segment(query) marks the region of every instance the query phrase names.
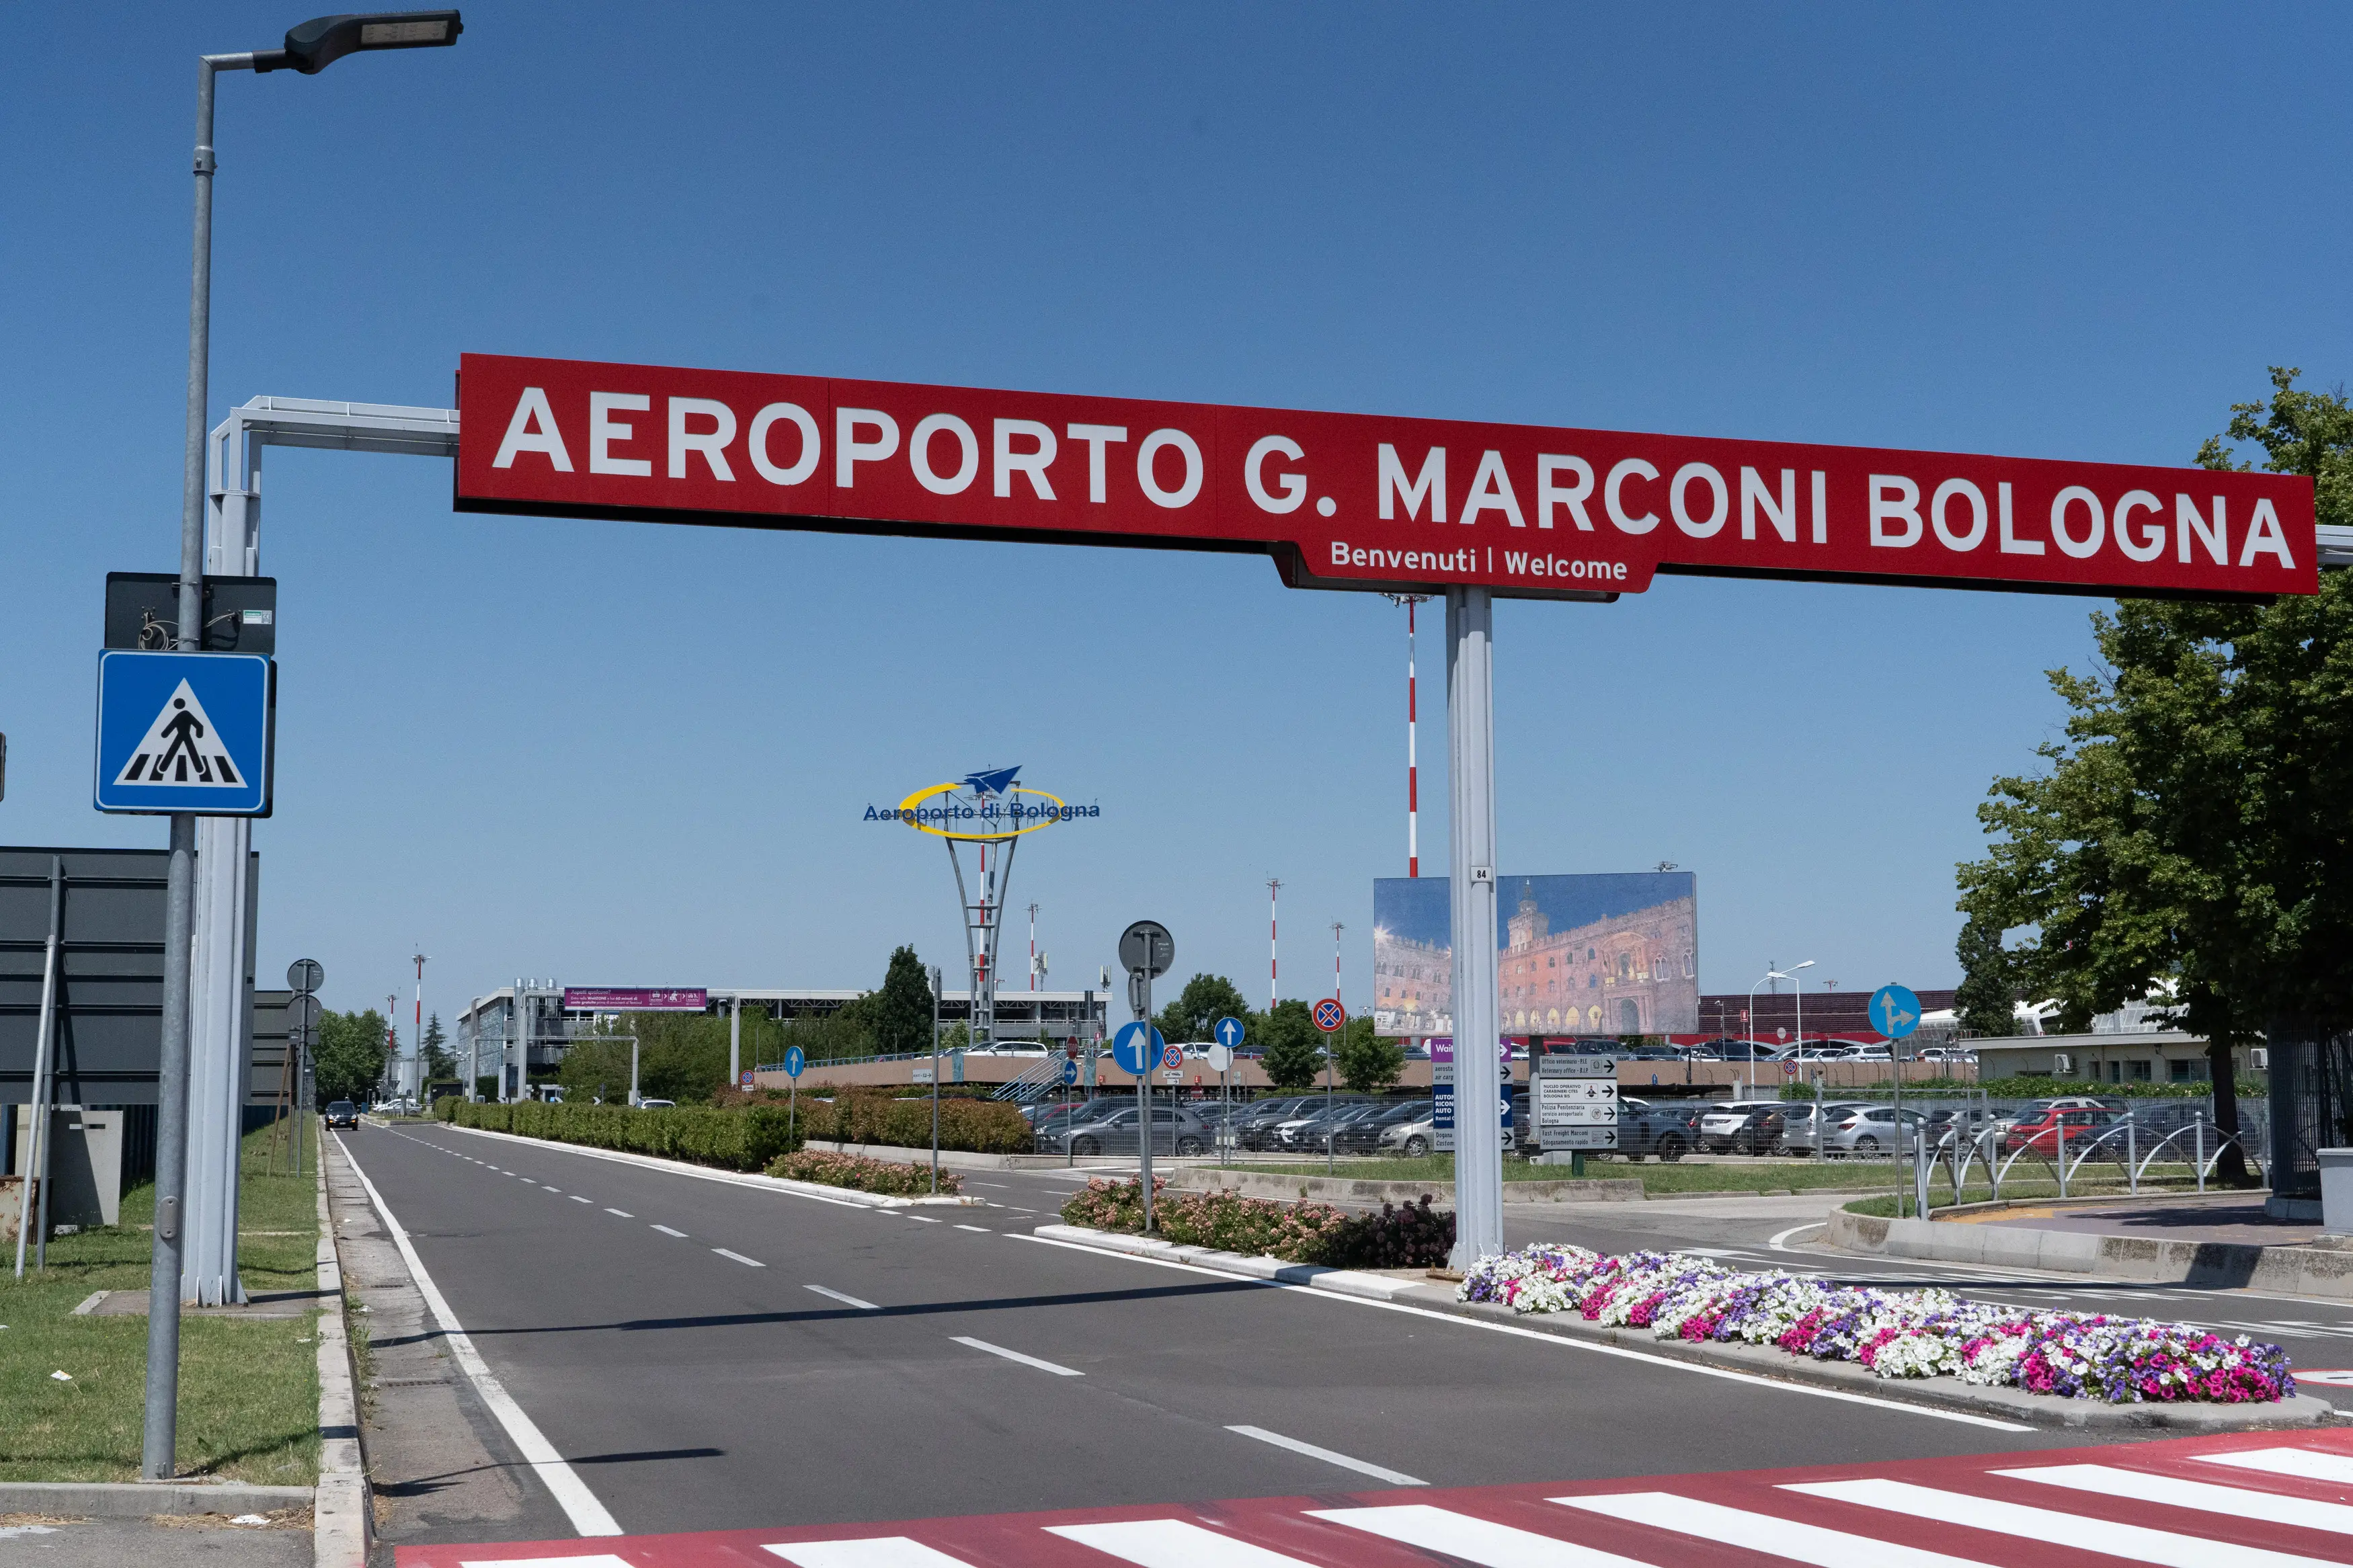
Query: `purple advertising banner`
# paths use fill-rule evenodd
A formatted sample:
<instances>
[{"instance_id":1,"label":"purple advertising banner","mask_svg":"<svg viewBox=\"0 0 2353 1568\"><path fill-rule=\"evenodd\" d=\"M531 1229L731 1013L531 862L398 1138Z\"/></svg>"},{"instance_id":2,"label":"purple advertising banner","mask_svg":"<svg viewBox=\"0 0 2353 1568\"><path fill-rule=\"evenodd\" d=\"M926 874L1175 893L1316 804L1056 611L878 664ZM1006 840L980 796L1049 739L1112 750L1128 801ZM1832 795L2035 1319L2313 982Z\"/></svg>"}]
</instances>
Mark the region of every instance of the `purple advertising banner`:
<instances>
[{"instance_id":1,"label":"purple advertising banner","mask_svg":"<svg viewBox=\"0 0 2353 1568\"><path fill-rule=\"evenodd\" d=\"M708 1008L708 991L704 988L629 988L565 987L562 1004L566 1011L672 1011L702 1012Z\"/></svg>"}]
</instances>

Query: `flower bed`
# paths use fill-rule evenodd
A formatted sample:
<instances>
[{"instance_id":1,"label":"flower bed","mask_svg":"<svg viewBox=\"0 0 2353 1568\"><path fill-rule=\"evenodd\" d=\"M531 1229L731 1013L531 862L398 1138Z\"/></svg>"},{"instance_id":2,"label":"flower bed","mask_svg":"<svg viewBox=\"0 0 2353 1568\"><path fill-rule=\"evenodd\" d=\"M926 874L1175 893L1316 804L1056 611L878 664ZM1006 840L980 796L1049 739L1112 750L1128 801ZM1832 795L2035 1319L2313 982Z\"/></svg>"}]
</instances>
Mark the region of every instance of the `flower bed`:
<instances>
[{"instance_id":1,"label":"flower bed","mask_svg":"<svg viewBox=\"0 0 2353 1568\"><path fill-rule=\"evenodd\" d=\"M932 1173L928 1167L825 1152L807 1150L781 1156L766 1167L767 1175L891 1195L928 1195L931 1192ZM951 1170L939 1172L939 1194L955 1194L960 1191L961 1176Z\"/></svg>"},{"instance_id":2,"label":"flower bed","mask_svg":"<svg viewBox=\"0 0 2353 1568\"><path fill-rule=\"evenodd\" d=\"M1172 1242L1327 1267L1368 1268L1429 1267L1444 1262L1453 1244L1454 1225L1452 1214L1431 1209L1429 1196L1400 1207L1385 1203L1380 1214L1352 1215L1330 1205L1243 1197L1232 1192L1166 1194L1164 1179L1155 1178L1154 1205L1157 1235ZM1141 1182L1093 1179L1065 1204L1060 1215L1066 1224L1134 1234L1142 1229Z\"/></svg>"},{"instance_id":3,"label":"flower bed","mask_svg":"<svg viewBox=\"0 0 2353 1568\"><path fill-rule=\"evenodd\" d=\"M1657 1339L1773 1345L1794 1355L1859 1363L1887 1378L1951 1375L1969 1384L2116 1403L2164 1402L2273 1403L2295 1394L2286 1355L2280 1347L2151 1320L2028 1310L1968 1301L1939 1289L1898 1292L1838 1286L1778 1272L1745 1273L1699 1257L1651 1251L1609 1257L1568 1245L1545 1244L1481 1259L1458 1289L1457 1300L1504 1304L1521 1313L1572 1311L1599 1323L1651 1330Z\"/></svg>"}]
</instances>

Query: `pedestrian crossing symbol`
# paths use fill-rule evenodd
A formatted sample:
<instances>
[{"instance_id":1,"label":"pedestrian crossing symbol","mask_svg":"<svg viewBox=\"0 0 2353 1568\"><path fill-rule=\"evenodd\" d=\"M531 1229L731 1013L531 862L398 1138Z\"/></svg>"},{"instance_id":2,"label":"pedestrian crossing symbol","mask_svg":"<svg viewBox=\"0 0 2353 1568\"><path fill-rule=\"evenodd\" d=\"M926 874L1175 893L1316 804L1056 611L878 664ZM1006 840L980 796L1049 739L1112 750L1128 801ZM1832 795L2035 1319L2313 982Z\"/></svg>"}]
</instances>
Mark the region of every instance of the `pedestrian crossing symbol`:
<instances>
[{"instance_id":1,"label":"pedestrian crossing symbol","mask_svg":"<svg viewBox=\"0 0 2353 1568\"><path fill-rule=\"evenodd\" d=\"M270 659L250 655L111 651L100 655L96 805L101 811L144 813L184 812L210 816L266 816L269 812L272 688Z\"/></svg>"}]
</instances>

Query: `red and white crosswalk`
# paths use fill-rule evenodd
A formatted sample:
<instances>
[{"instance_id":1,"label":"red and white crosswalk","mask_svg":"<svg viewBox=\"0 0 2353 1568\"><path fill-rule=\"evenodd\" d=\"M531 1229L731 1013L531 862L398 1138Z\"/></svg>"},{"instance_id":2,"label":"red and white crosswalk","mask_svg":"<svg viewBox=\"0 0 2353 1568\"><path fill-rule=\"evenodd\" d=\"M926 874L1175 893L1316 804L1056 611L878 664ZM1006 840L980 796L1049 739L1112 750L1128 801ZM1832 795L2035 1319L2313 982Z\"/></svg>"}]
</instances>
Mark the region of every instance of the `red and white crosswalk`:
<instances>
[{"instance_id":1,"label":"red and white crosswalk","mask_svg":"<svg viewBox=\"0 0 2353 1568\"><path fill-rule=\"evenodd\" d=\"M1272 1499L572 1542L398 1547L397 1568L1427 1568L1435 1560L1493 1568L1683 1568L1799 1563L1822 1568L2039 1568L2119 1563L2180 1568L2288 1568L2353 1563L2353 1434L2298 1432L2165 1441L2022 1454L1620 1480Z\"/></svg>"}]
</instances>

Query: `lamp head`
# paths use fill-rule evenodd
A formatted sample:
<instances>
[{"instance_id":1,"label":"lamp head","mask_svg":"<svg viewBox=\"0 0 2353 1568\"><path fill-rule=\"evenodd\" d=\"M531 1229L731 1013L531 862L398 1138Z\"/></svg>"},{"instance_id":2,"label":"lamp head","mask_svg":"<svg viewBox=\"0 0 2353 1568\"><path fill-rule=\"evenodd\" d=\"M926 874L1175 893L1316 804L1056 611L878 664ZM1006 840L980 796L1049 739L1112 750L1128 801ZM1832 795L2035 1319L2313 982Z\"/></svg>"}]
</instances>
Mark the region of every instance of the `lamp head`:
<instances>
[{"instance_id":1,"label":"lamp head","mask_svg":"<svg viewBox=\"0 0 2353 1568\"><path fill-rule=\"evenodd\" d=\"M255 51L253 68L259 73L288 68L310 76L353 52L453 46L463 28L459 11L450 10L335 15L313 18L288 30L281 51Z\"/></svg>"}]
</instances>

